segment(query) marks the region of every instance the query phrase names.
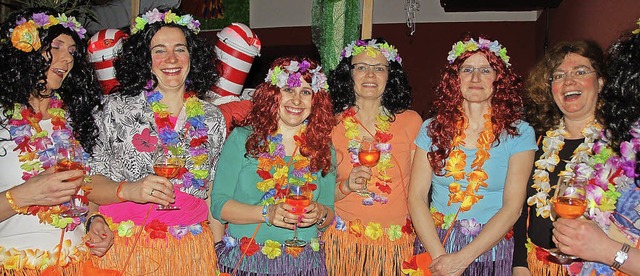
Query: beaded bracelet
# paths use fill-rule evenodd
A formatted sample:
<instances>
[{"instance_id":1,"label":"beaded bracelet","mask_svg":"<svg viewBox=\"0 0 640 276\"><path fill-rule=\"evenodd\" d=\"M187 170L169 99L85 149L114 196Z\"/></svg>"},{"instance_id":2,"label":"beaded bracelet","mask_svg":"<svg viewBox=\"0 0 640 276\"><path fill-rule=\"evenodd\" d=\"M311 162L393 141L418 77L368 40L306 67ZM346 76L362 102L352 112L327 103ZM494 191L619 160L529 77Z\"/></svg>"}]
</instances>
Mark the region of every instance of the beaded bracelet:
<instances>
[{"instance_id":1,"label":"beaded bracelet","mask_svg":"<svg viewBox=\"0 0 640 276\"><path fill-rule=\"evenodd\" d=\"M128 181L121 181L118 186L116 192L116 196L120 201L121 202L125 202L126 200L121 197L119 196L121 195L119 195L123 187L123 183L124 184Z\"/></svg>"},{"instance_id":2,"label":"beaded bracelet","mask_svg":"<svg viewBox=\"0 0 640 276\"><path fill-rule=\"evenodd\" d=\"M350 191L349 193L345 193L342 188L342 183L345 181L338 183L338 189L342 194L346 196L350 194Z\"/></svg>"},{"instance_id":3,"label":"beaded bracelet","mask_svg":"<svg viewBox=\"0 0 640 276\"><path fill-rule=\"evenodd\" d=\"M272 225L268 220L268 206L270 205L264 205L262 211L262 215L264 219L266 224L268 225L266 226L270 226Z\"/></svg>"},{"instance_id":4,"label":"beaded bracelet","mask_svg":"<svg viewBox=\"0 0 640 276\"><path fill-rule=\"evenodd\" d=\"M5 193L5 196L10 206L13 211L19 214L23 214L27 213L28 209L28 206L24 207L21 207L16 204L13 197L12 196L10 191L8 189Z\"/></svg>"}]
</instances>

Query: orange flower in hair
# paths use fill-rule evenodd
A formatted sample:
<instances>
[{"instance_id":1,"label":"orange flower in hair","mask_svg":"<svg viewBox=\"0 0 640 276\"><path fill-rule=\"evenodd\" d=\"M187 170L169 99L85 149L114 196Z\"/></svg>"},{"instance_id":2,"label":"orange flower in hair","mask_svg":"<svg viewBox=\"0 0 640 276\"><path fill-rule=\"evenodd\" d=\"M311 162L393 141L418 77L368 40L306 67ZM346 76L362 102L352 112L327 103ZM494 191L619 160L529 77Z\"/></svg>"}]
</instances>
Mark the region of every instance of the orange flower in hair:
<instances>
[{"instance_id":1,"label":"orange flower in hair","mask_svg":"<svg viewBox=\"0 0 640 276\"><path fill-rule=\"evenodd\" d=\"M41 44L39 36L38 27L33 21L29 21L25 23L15 27L11 35L12 45L16 48L22 51L27 52L36 51L41 48Z\"/></svg>"}]
</instances>

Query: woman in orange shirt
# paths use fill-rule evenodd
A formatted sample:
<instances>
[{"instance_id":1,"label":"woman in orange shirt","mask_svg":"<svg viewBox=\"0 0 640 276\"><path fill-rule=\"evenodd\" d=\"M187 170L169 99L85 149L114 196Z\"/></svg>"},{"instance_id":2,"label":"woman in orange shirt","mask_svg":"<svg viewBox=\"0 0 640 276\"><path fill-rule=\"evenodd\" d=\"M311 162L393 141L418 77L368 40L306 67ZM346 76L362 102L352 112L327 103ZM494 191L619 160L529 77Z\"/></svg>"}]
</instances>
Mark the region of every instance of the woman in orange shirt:
<instances>
[{"instance_id":1,"label":"woman in orange shirt","mask_svg":"<svg viewBox=\"0 0 640 276\"><path fill-rule=\"evenodd\" d=\"M354 41L343 50L340 62L330 76L329 84L334 110L339 122L332 132L332 140L336 150L338 164L335 197L336 221L323 236L327 252L327 268L330 275L401 275L402 261L412 255L414 236L408 213L407 196L412 156L415 149L414 141L423 119L415 112L408 109L412 100L407 78L401 66L401 59L396 48L380 39ZM357 156L363 139L375 140L379 154L379 161L372 167L364 166Z\"/></svg>"}]
</instances>

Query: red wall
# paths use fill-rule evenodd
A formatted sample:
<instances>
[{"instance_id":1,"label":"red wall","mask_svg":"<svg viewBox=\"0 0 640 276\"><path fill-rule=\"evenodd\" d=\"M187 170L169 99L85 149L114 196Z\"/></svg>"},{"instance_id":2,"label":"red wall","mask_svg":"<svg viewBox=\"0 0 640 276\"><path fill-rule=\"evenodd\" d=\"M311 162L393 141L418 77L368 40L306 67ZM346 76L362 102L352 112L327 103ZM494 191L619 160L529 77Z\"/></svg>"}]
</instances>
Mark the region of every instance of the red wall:
<instances>
[{"instance_id":1,"label":"red wall","mask_svg":"<svg viewBox=\"0 0 640 276\"><path fill-rule=\"evenodd\" d=\"M415 34L411 37L405 24L378 24L373 26L373 37L383 37L398 48L413 91L414 102L412 107L425 118L433 98L434 88L440 76L440 71L447 62L446 58L452 44L459 40L468 32L475 36L482 34L498 40L507 47L510 62L517 73L525 75L535 63L544 54L544 41L547 24L547 14L543 13L536 22L478 22L456 23L425 23L417 24ZM550 46L560 41L588 38L598 41L604 48L608 46L624 31L630 31L636 28L635 21L640 15L640 0L564 0L558 8L550 10L548 36ZM274 58L285 55L305 55L317 57L317 52L311 40L311 27L291 27L289 28L274 28L254 29L263 44L262 57L255 60L247 85L252 86L264 79L267 66ZM215 40L215 33L205 33L205 35Z\"/></svg>"}]
</instances>

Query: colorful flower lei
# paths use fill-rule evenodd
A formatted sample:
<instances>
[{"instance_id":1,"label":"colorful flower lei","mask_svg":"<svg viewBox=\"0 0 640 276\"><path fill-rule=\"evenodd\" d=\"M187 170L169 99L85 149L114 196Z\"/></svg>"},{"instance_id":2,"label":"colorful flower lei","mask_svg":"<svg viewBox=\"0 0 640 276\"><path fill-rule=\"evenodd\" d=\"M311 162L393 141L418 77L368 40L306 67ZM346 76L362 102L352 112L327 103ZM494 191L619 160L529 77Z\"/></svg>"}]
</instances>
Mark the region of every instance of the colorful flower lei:
<instances>
[{"instance_id":1,"label":"colorful flower lei","mask_svg":"<svg viewBox=\"0 0 640 276\"><path fill-rule=\"evenodd\" d=\"M365 226L362 223L360 219L355 219L357 220L347 222L338 216L335 216L335 228L339 231L346 232L357 237L366 237L374 241L384 237L388 238L392 242L402 238L403 235L409 235L413 233L413 228L411 220L407 216L406 222L404 226L393 224L385 229L380 223L370 222Z\"/></svg>"},{"instance_id":2,"label":"colorful flower lei","mask_svg":"<svg viewBox=\"0 0 640 276\"><path fill-rule=\"evenodd\" d=\"M558 154L562 149L565 143L564 140L568 133L565 128L564 120L561 119L557 129L548 131L542 142L542 147L543 153L540 157L534 164L536 167L532 176L533 181L532 188L536 190L536 194L527 199L527 205L536 207L536 215L545 218L549 218L551 209L549 193L555 185L551 185L550 180L549 173L554 171L560 160ZM602 129L601 125L595 121L588 124L581 132L582 136L586 138L574 151L570 160L566 161L565 169L558 174L561 177L565 176L570 178L574 176L574 168L577 164L586 162L592 155L591 149L594 143L598 138Z\"/></svg>"},{"instance_id":3,"label":"colorful flower lei","mask_svg":"<svg viewBox=\"0 0 640 276\"><path fill-rule=\"evenodd\" d=\"M292 60L288 66L280 67L282 66L277 66L272 69L269 69L268 73L264 81L282 89L287 87L292 88L301 86L301 74L309 70L310 64L307 60L303 60L300 64L298 61ZM309 71L312 75L311 89L316 93L322 90L327 90L328 86L327 79L324 73L320 72L322 66L317 66L316 68Z\"/></svg>"},{"instance_id":4,"label":"colorful flower lei","mask_svg":"<svg viewBox=\"0 0 640 276\"><path fill-rule=\"evenodd\" d=\"M163 22L166 24L174 24L187 27L190 30L195 34L198 34L200 30L200 23L198 20L194 19L192 15L187 14L180 16L177 15L170 10L163 13L154 8L153 10L149 11L135 19L135 23L131 27L131 34L135 34L144 29L147 24L153 24L157 22Z\"/></svg>"},{"instance_id":5,"label":"colorful flower lei","mask_svg":"<svg viewBox=\"0 0 640 276\"><path fill-rule=\"evenodd\" d=\"M480 37L477 43L474 39L470 39L466 41L459 41L452 45L452 50L448 54L447 59L451 65L459 56L465 52L471 52L476 51L480 49L486 49L492 52L497 56L501 58L507 66L510 66L509 61L510 57L506 55L507 51L506 48L501 45L497 40L493 41L488 40Z\"/></svg>"},{"instance_id":6,"label":"colorful flower lei","mask_svg":"<svg viewBox=\"0 0 640 276\"><path fill-rule=\"evenodd\" d=\"M445 177L453 176L454 180L449 186L450 191L448 205L452 203L462 203L458 212L464 212L470 210L473 205L483 198L483 196L475 194L482 187L489 187L485 181L489 178L487 174L482 168L484 162L490 158L489 150L495 138L491 121L491 109L488 114L484 114L484 129L480 134L476 143L477 149L476 157L471 164L472 171L468 173L465 172L466 160L467 155L459 147L465 145L464 141L466 137L464 131L468 126L468 120L464 118L456 123L456 129L460 130L459 134L452 140L452 149L450 152L444 168L447 171ZM464 192L461 188L461 184L456 182L466 177L468 184Z\"/></svg>"},{"instance_id":7,"label":"colorful flower lei","mask_svg":"<svg viewBox=\"0 0 640 276\"><path fill-rule=\"evenodd\" d=\"M62 107L63 103L58 94L54 93L50 100L48 111L51 117L51 121L53 126L53 132L50 137L47 131L42 129L39 123L42 118L42 113L34 114L31 110L20 104L15 104L14 109L10 114L9 127L10 134L17 146L13 151L19 151L18 157L21 162L20 168L24 170L22 179L26 181L55 164L56 148L68 147L71 143L78 143L71 130L67 125L67 121L65 116L66 112ZM69 208L68 205L63 204L54 206L42 206L36 205L28 207L26 214L38 216L41 223L49 224L55 227L72 231L81 223L80 218L63 217L59 215ZM89 156L86 152L83 152L83 157L86 161ZM85 197L89 191L85 189ZM35 130L35 134L31 133Z\"/></svg>"},{"instance_id":8,"label":"colorful flower lei","mask_svg":"<svg viewBox=\"0 0 640 276\"><path fill-rule=\"evenodd\" d=\"M634 179L638 176L635 171L636 159L636 153L640 147L640 122L635 122L630 131L632 139L628 141L623 141L620 145L620 149L621 155L617 155L613 151L607 144L607 138L603 132L600 139L593 146L593 155L586 162L575 165L575 175L580 178L589 179L587 189L587 209L584 215L588 218L594 221L604 230L608 230L611 220L610 218L615 210L616 204L618 199L621 195L620 191L624 191L635 188Z\"/></svg>"},{"instance_id":9,"label":"colorful flower lei","mask_svg":"<svg viewBox=\"0 0 640 276\"><path fill-rule=\"evenodd\" d=\"M310 160L297 151L292 158L294 168L290 174L288 165L284 160L286 155L284 147L282 143L282 134L277 134L273 136L271 135L267 136L268 144L268 152L261 153L258 157L257 173L262 180L256 184L256 188L264 193L260 201L262 206L276 204L284 201L287 195L289 185L294 185L301 186L306 183L310 183L306 186L312 191L316 190L317 186L311 183L317 179L316 175L309 170ZM306 128L302 127L294 137L297 145L304 139L304 132Z\"/></svg>"},{"instance_id":10,"label":"colorful flower lei","mask_svg":"<svg viewBox=\"0 0 640 276\"><path fill-rule=\"evenodd\" d=\"M395 61L401 64L403 59L399 56L398 51L395 47L387 43L377 43L376 39L372 39L367 42L363 40L357 40L352 42L343 49L341 53L341 59L348 58L359 54L365 51L368 56L375 57L377 56L378 52L382 53L389 62Z\"/></svg>"},{"instance_id":11,"label":"colorful flower lei","mask_svg":"<svg viewBox=\"0 0 640 276\"><path fill-rule=\"evenodd\" d=\"M390 132L390 118L387 114L388 112L384 107L380 107L375 123L376 131L374 138L378 143L377 147L380 151L380 159L375 167L378 172L376 176L377 180L375 184L380 193L371 192L370 197L364 198L362 204L368 206L373 205L375 201L384 204L388 203L388 198L383 194L391 194L392 190L390 183L392 183L392 179L387 170L395 166L391 163L392 156L391 151L392 147L390 141L393 137L393 133ZM345 137L349 139L348 146L348 151L351 155L351 161L354 167L360 166L358 154L361 141L358 124L355 118L356 110L353 106L343 112L342 121L345 128Z\"/></svg>"},{"instance_id":12,"label":"colorful flower lei","mask_svg":"<svg viewBox=\"0 0 640 276\"><path fill-rule=\"evenodd\" d=\"M68 17L64 14L60 14L56 17L43 13L34 13L29 20L22 18L16 21L16 27L10 30L10 34L12 45L19 50L26 52L36 51L41 48L41 43L39 35L38 28L46 29L59 24L66 28L76 32L81 39L85 38L86 30L72 15Z\"/></svg>"},{"instance_id":13,"label":"colorful flower lei","mask_svg":"<svg viewBox=\"0 0 640 276\"><path fill-rule=\"evenodd\" d=\"M280 242L271 240L266 240L264 244L260 245L253 239L246 237L241 237L239 244L237 239L227 235L225 235L222 240L226 248L233 248L239 246L241 251L248 257L253 255L259 251L270 259L274 259L281 256L283 252L283 246ZM304 248L300 247L288 247L284 246L284 252L297 258ZM314 252L318 252L320 249L320 244L318 238L312 238L309 242L309 246Z\"/></svg>"},{"instance_id":14,"label":"colorful flower lei","mask_svg":"<svg viewBox=\"0 0 640 276\"><path fill-rule=\"evenodd\" d=\"M158 135L164 147L175 157L181 157L189 154L190 158L187 158L187 164L183 170L181 170L177 178L182 180L182 188L188 188L192 187L201 190L206 190L206 181L209 175L208 165L208 156L209 150L207 146L208 136L208 127L204 122L204 113L203 104L194 93L184 93L186 116L186 122L184 128L188 129L187 133L191 137L189 143L189 148L186 153L183 145L183 141L175 129L175 125L170 118L170 113L166 111L168 107L160 102L163 97L159 91L154 91L150 80L145 87L145 96L154 114L156 124L158 128Z\"/></svg>"}]
</instances>

